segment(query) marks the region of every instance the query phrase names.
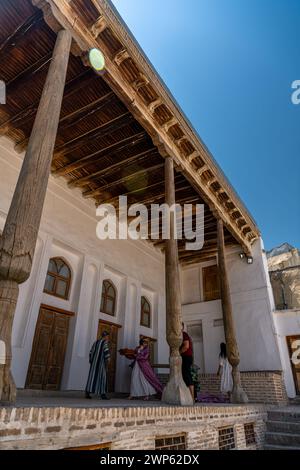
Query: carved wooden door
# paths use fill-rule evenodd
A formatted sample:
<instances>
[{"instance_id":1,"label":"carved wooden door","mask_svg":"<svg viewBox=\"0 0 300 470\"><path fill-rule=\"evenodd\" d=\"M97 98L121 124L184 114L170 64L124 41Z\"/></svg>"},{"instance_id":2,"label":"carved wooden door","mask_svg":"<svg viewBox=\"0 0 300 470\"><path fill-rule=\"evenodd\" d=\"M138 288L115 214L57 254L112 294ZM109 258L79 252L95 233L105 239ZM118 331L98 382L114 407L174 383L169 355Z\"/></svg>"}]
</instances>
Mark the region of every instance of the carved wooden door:
<instances>
[{"instance_id":1,"label":"carved wooden door","mask_svg":"<svg viewBox=\"0 0 300 470\"><path fill-rule=\"evenodd\" d=\"M70 315L56 311L51 308L41 306L36 326L30 362L27 375L26 388L36 389L59 390L63 371L68 335Z\"/></svg>"}]
</instances>

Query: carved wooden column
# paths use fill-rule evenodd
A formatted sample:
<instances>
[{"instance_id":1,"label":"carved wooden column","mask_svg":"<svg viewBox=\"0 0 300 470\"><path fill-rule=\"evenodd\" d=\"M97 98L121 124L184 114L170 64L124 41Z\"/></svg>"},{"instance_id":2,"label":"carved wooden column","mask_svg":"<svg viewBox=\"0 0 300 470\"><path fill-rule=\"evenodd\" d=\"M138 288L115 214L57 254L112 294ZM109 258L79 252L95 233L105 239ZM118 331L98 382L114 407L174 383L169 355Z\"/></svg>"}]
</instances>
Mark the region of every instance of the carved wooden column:
<instances>
[{"instance_id":1,"label":"carved wooden column","mask_svg":"<svg viewBox=\"0 0 300 470\"><path fill-rule=\"evenodd\" d=\"M175 237L174 219L175 215L171 210L170 217L170 239L166 240L165 245L165 268L166 290L166 329L167 339L170 349L170 373L169 380L163 392L162 400L166 403L180 405L192 405L193 401L189 390L182 378L182 360L179 351L182 341L182 326L181 303L178 254L177 241ZM175 191L174 174L173 159L169 156L165 158L165 188L166 202L170 208L175 203Z\"/></svg>"},{"instance_id":2,"label":"carved wooden column","mask_svg":"<svg viewBox=\"0 0 300 470\"><path fill-rule=\"evenodd\" d=\"M16 396L16 388L10 371L11 363L11 338L12 326L16 303L18 298L18 285L27 280L30 274L47 186L58 126L72 37L68 31L62 30L58 33L52 58L25 156L14 193L2 235L0 239L0 346L4 354L5 359L0 364L0 403L12 403Z\"/></svg>"},{"instance_id":3,"label":"carved wooden column","mask_svg":"<svg viewBox=\"0 0 300 470\"><path fill-rule=\"evenodd\" d=\"M232 367L233 387L231 398L232 403L247 403L248 401L247 395L242 388L239 367L240 357L236 337L235 327L233 318L231 298L228 279L225 250L224 235L223 221L218 218L218 259L220 283L221 296L223 315L226 345L228 360Z\"/></svg>"}]
</instances>

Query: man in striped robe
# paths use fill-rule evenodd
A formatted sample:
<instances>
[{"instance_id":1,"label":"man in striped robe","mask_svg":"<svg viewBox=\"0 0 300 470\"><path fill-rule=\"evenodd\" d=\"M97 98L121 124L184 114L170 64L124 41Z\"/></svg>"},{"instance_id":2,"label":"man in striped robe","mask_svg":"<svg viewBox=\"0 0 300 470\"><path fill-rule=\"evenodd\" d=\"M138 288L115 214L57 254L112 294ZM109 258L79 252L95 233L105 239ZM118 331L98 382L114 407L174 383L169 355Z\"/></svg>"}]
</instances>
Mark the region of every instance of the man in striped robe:
<instances>
[{"instance_id":1,"label":"man in striped robe","mask_svg":"<svg viewBox=\"0 0 300 470\"><path fill-rule=\"evenodd\" d=\"M105 330L102 334L102 338L96 341L93 345L89 355L90 368L86 387L85 391L86 395L86 398L92 398L90 394L92 393L102 397L102 399L109 399L106 395L107 389L107 369L108 363L110 356L108 344L109 334Z\"/></svg>"}]
</instances>

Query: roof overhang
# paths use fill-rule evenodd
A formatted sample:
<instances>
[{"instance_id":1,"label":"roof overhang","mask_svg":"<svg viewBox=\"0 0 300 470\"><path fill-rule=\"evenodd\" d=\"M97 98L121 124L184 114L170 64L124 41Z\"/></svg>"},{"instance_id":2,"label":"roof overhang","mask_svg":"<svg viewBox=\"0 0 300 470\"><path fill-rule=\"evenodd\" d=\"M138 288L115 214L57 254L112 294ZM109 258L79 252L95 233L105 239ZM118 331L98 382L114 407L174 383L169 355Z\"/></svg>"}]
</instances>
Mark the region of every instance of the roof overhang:
<instances>
[{"instance_id":1,"label":"roof overhang","mask_svg":"<svg viewBox=\"0 0 300 470\"><path fill-rule=\"evenodd\" d=\"M43 9L45 22L55 31L62 27L71 31L74 41L72 52L84 58L87 51L94 47L100 48L105 56L106 71L103 78L149 134L162 156L171 155L178 169L201 196L215 216L222 219L226 227L247 255L251 253L251 245L260 235L259 230L253 219L222 171L187 119L127 28L109 0L32 0L33 4Z\"/></svg>"}]
</instances>

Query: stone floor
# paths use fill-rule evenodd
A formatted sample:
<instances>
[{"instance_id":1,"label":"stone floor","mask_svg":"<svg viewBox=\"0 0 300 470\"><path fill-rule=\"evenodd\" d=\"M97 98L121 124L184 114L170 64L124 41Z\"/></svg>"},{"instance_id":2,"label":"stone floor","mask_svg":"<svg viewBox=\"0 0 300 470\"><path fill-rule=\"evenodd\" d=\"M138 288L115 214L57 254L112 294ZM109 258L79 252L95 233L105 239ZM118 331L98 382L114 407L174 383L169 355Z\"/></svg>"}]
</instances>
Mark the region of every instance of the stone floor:
<instances>
[{"instance_id":1,"label":"stone floor","mask_svg":"<svg viewBox=\"0 0 300 470\"><path fill-rule=\"evenodd\" d=\"M19 389L17 392L17 401L15 405L17 407L59 407L82 408L104 408L151 407L165 407L166 404L157 399L153 398L148 401L141 399L128 400L128 394L111 394L109 400L104 400L94 397L91 399L85 399L83 391L55 391L37 390ZM195 406L214 406L219 407L236 406L228 403L196 403Z\"/></svg>"},{"instance_id":2,"label":"stone floor","mask_svg":"<svg viewBox=\"0 0 300 470\"><path fill-rule=\"evenodd\" d=\"M31 396L24 396L17 398L16 407L51 407L84 408L101 408L148 407L164 407L167 405L158 400L152 400L146 401L142 400L129 400L125 398L113 398L109 400L79 398L73 397L53 397ZM240 406L226 403L196 403L195 406L224 407Z\"/></svg>"}]
</instances>

